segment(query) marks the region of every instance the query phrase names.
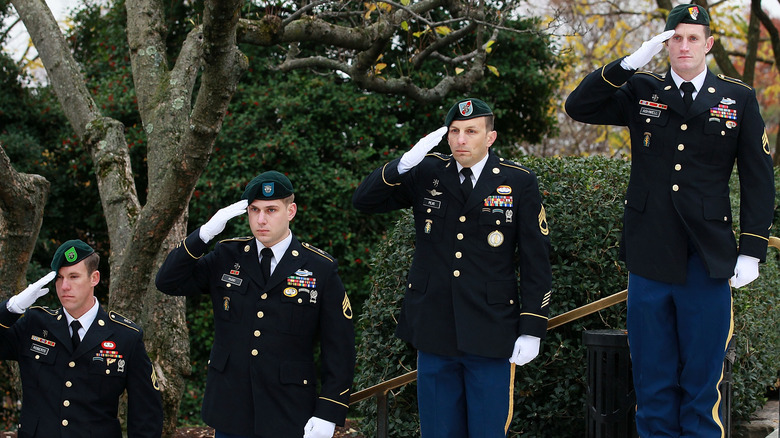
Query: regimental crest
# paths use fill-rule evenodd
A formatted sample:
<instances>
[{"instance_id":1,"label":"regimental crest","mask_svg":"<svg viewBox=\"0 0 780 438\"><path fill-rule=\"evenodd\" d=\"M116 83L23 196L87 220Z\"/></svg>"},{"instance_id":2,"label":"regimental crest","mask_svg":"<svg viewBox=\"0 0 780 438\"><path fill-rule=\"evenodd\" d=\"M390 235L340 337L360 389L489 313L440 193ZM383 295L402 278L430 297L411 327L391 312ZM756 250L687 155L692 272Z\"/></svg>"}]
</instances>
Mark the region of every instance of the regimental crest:
<instances>
[{"instance_id":1,"label":"regimental crest","mask_svg":"<svg viewBox=\"0 0 780 438\"><path fill-rule=\"evenodd\" d=\"M273 195L274 193L274 183L272 182L266 182L262 184L262 192L264 196L269 197Z\"/></svg>"},{"instance_id":2,"label":"regimental crest","mask_svg":"<svg viewBox=\"0 0 780 438\"><path fill-rule=\"evenodd\" d=\"M471 100L467 100L458 104L459 106L459 111L462 116L468 116L472 114L473 112L473 105Z\"/></svg>"},{"instance_id":3,"label":"regimental crest","mask_svg":"<svg viewBox=\"0 0 780 438\"><path fill-rule=\"evenodd\" d=\"M690 7L689 6L688 11L690 16L692 20L696 21L699 13L698 7L694 6Z\"/></svg>"}]
</instances>

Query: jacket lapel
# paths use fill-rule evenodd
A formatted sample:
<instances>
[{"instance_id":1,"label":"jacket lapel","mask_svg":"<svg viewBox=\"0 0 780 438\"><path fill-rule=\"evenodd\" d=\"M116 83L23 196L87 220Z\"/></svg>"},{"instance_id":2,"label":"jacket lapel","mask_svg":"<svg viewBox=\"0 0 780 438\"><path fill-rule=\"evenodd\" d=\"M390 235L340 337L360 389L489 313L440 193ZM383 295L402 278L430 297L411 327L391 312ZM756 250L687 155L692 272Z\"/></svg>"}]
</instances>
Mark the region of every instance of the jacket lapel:
<instances>
[{"instance_id":1,"label":"jacket lapel","mask_svg":"<svg viewBox=\"0 0 780 438\"><path fill-rule=\"evenodd\" d=\"M299 268L300 268L303 260L301 256L302 246L296 237L293 235L290 245L285 253L274 269L268 282L264 288L264 290L268 290L274 287L280 283Z\"/></svg>"},{"instance_id":2,"label":"jacket lapel","mask_svg":"<svg viewBox=\"0 0 780 438\"><path fill-rule=\"evenodd\" d=\"M717 85L715 75L708 70L706 77L701 90L699 90L696 98L693 102L691 107L687 115L690 117L695 116L703 112L707 111L711 108L716 106L719 102L719 95L717 92ZM708 90L714 90L711 92Z\"/></svg>"},{"instance_id":3,"label":"jacket lapel","mask_svg":"<svg viewBox=\"0 0 780 438\"><path fill-rule=\"evenodd\" d=\"M262 289L264 289L264 282L261 271L257 246L257 240L254 238L247 242L249 249L244 252L240 259L240 264L243 270L247 271L251 280L255 283Z\"/></svg>"},{"instance_id":4,"label":"jacket lapel","mask_svg":"<svg viewBox=\"0 0 780 438\"><path fill-rule=\"evenodd\" d=\"M485 198L495 191L496 188L507 179L503 174L499 165L499 159L493 153L489 151L489 156L477 182L469 198L466 202L465 209L468 210L482 205Z\"/></svg>"},{"instance_id":5,"label":"jacket lapel","mask_svg":"<svg viewBox=\"0 0 780 438\"><path fill-rule=\"evenodd\" d=\"M108 323L110 317L100 305L95 319L86 333L79 346L74 353L74 357L80 356L87 352L92 350L101 342L109 338L112 333L112 329Z\"/></svg>"}]
</instances>

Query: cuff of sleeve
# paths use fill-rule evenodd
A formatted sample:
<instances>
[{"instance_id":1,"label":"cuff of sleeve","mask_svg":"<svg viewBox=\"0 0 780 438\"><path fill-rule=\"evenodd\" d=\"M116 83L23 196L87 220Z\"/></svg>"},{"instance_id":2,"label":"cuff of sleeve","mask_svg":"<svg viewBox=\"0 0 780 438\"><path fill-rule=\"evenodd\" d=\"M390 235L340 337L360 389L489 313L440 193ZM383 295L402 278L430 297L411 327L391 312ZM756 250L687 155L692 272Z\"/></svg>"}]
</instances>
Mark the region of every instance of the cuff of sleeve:
<instances>
[{"instance_id":1,"label":"cuff of sleeve","mask_svg":"<svg viewBox=\"0 0 780 438\"><path fill-rule=\"evenodd\" d=\"M0 329L7 329L17 321L21 316L21 314L17 314L10 311L7 306L8 304L8 300L4 300L0 305Z\"/></svg>"},{"instance_id":2,"label":"cuff of sleeve","mask_svg":"<svg viewBox=\"0 0 780 438\"><path fill-rule=\"evenodd\" d=\"M747 233L741 233L739 241L739 254L751 256L759 259L761 263L765 262L766 258L768 243L768 238L759 235Z\"/></svg>"},{"instance_id":3,"label":"cuff of sleeve","mask_svg":"<svg viewBox=\"0 0 780 438\"><path fill-rule=\"evenodd\" d=\"M541 339L546 339L548 319L546 316L530 313L522 313L520 316L520 335L528 335L537 337Z\"/></svg>"},{"instance_id":4,"label":"cuff of sleeve","mask_svg":"<svg viewBox=\"0 0 780 438\"><path fill-rule=\"evenodd\" d=\"M348 403L348 395L346 398L342 396L338 397L338 400L332 399L322 396L317 399L317 400L313 416L332 422L339 426L344 426L347 414L349 408Z\"/></svg>"},{"instance_id":5,"label":"cuff of sleeve","mask_svg":"<svg viewBox=\"0 0 780 438\"><path fill-rule=\"evenodd\" d=\"M385 184L391 186L397 185L400 181L400 176L401 174L398 169L400 161L400 157L388 163L383 167L382 172L382 178Z\"/></svg>"},{"instance_id":6,"label":"cuff of sleeve","mask_svg":"<svg viewBox=\"0 0 780 438\"><path fill-rule=\"evenodd\" d=\"M622 67L623 57L603 67L601 73L602 79L614 87L619 88L634 74L636 70L627 70Z\"/></svg>"},{"instance_id":7,"label":"cuff of sleeve","mask_svg":"<svg viewBox=\"0 0 780 438\"><path fill-rule=\"evenodd\" d=\"M203 242L200 237L200 227L188 235L182 243L186 252L194 259L198 259L203 256L206 252L208 248L208 244Z\"/></svg>"}]
</instances>

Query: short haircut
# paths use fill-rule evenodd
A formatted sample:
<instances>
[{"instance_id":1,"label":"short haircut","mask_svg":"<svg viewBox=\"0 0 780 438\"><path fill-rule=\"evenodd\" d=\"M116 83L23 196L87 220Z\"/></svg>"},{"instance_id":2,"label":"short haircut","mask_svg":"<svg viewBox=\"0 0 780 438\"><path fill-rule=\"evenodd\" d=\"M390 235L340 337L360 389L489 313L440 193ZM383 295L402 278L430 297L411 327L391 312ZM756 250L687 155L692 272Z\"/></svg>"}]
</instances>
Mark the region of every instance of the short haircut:
<instances>
[{"instance_id":1,"label":"short haircut","mask_svg":"<svg viewBox=\"0 0 780 438\"><path fill-rule=\"evenodd\" d=\"M99 263L100 257L97 252L95 252L84 258L85 268L86 266L88 275L91 275L94 271L98 270Z\"/></svg>"}]
</instances>

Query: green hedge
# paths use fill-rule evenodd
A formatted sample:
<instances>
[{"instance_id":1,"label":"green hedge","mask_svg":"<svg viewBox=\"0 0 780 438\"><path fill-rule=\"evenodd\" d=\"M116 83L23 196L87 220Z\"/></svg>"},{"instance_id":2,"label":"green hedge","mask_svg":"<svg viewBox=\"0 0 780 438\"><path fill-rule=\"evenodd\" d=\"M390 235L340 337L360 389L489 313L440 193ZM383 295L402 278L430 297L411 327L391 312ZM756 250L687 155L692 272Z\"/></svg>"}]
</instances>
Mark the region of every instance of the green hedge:
<instances>
[{"instance_id":1,"label":"green hedge","mask_svg":"<svg viewBox=\"0 0 780 438\"><path fill-rule=\"evenodd\" d=\"M519 161L536 171L548 216L552 242L553 296L550 312L554 316L626 289L627 271L618 259L623 197L629 174L629 163L619 160L599 157L583 158L540 158L524 157ZM586 351L581 342L583 329L625 328L625 307L624 303L550 331L538 359L516 371L514 416L508 436L547 437L582 437L585 430ZM416 354L410 347L393 336L413 249L414 230L410 212L406 212L372 259L372 292L358 323L361 339L358 349L358 372L354 387L363 389L416 368ZM766 389L775 381L780 355L778 343L780 324L772 314L778 307L778 252L771 248L768 263L762 266L760 280L734 293L737 336L737 357L734 367L734 402L732 415L735 420L743 419L765 402ZM390 437L420 436L416 411L416 384L410 384L391 392L388 402ZM371 400L356 405L354 415L361 418L361 432L368 436L375 433L375 403Z\"/></svg>"}]
</instances>

